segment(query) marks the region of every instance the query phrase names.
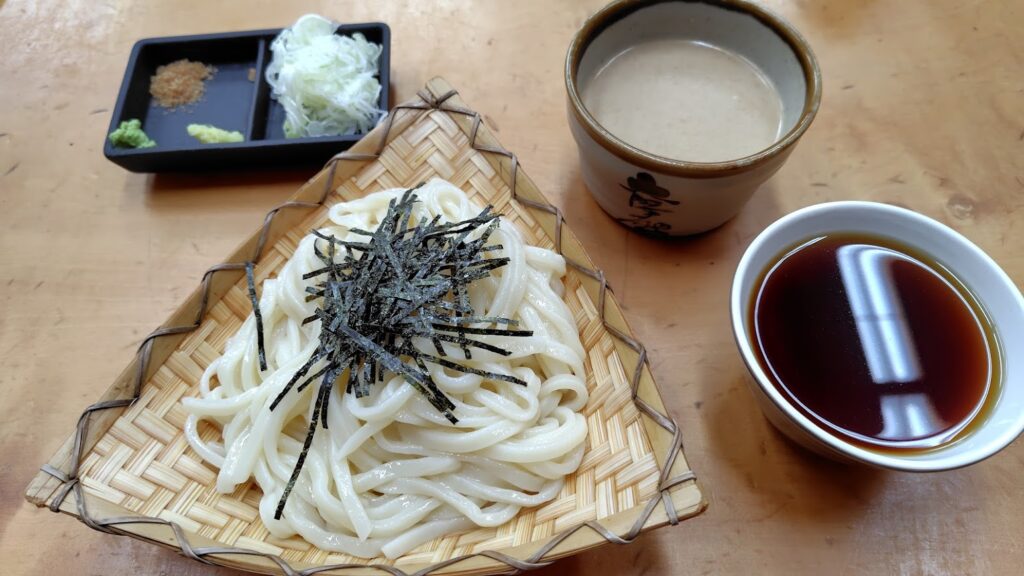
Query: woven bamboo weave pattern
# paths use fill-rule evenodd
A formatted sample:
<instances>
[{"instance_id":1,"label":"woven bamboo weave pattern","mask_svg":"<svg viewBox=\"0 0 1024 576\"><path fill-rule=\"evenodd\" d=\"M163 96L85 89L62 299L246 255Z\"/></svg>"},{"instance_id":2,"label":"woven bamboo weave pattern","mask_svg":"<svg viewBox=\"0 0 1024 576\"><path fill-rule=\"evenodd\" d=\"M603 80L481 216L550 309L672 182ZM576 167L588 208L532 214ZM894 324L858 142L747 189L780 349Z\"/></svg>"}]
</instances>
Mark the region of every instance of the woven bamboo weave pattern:
<instances>
[{"instance_id":1,"label":"woven bamboo weave pattern","mask_svg":"<svg viewBox=\"0 0 1024 576\"><path fill-rule=\"evenodd\" d=\"M82 462L81 480L87 492L136 513L174 521L187 530L230 545L278 554L287 560L316 564L355 563L356 558L325 553L298 538L275 540L258 519L259 488L250 482L229 495L219 495L212 489L216 472L188 447L182 431L186 414L180 398L196 394L199 377L251 311L244 279L211 308L199 329L190 334L144 386L141 398L120 417ZM422 546L399 561L436 562L484 550L502 549L546 537L582 522L598 520L646 501L657 491L659 470L630 394L629 381L609 334L604 330L595 305L581 285L578 273L570 269L566 283L566 300L576 320L587 354L587 383L592 398L585 409L589 432L588 448L579 471L569 479L556 500L537 509L526 510L505 525L442 538ZM438 175L464 189L479 204L491 204L519 227L530 243L553 249L553 244L527 210L510 201L511 191L480 153L469 148L466 136L445 113L435 112L425 116L391 142L379 158L343 184L326 204L331 204L385 188L407 186ZM302 235L326 221L326 207L317 210L270 248L256 268L258 281L274 273L289 259ZM217 430L207 426L202 433L208 438L218 438Z\"/></svg>"},{"instance_id":2,"label":"woven bamboo weave pattern","mask_svg":"<svg viewBox=\"0 0 1024 576\"><path fill-rule=\"evenodd\" d=\"M90 528L113 534L123 534L171 548L195 560L263 573L303 576L318 574L471 575L528 570L549 565L554 559L605 543L628 544L646 530L678 522L700 513L707 505L685 460L679 426L667 415L649 368L645 348L633 335L601 271L596 269L556 206L551 205L521 169L516 156L503 147L445 80L436 77L412 100L395 107L386 120L347 152L340 153L290 198L267 214L261 227L223 262L208 269L200 285L169 318L142 341L136 356L99 400L84 410L73 433L29 485L26 496L34 504L76 516ZM258 531L258 490L242 485L235 494L220 496L207 489L215 474L180 442L181 400L250 310L241 289L246 267L255 266L260 281L281 266L303 234L322 221L325 206L386 187L403 186L440 174L457 183L479 202L495 205L535 243L562 253L571 272L566 281L567 296L589 354L587 362L591 400L585 411L591 436L586 459L556 502L523 512L504 527L457 534L431 542L390 564L315 551L301 540L275 541Z\"/></svg>"}]
</instances>

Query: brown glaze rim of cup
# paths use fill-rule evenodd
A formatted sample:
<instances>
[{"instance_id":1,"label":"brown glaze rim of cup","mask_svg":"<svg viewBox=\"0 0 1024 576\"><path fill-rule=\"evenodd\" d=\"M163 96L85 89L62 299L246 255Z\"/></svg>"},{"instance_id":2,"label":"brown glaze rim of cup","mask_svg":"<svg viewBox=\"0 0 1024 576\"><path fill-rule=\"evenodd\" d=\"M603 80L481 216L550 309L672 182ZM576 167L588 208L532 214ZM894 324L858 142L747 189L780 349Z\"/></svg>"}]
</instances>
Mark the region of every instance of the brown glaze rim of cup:
<instances>
[{"instance_id":1,"label":"brown glaze rim of cup","mask_svg":"<svg viewBox=\"0 0 1024 576\"><path fill-rule=\"evenodd\" d=\"M631 163L655 172L688 178L710 178L736 174L751 170L782 154L796 143L811 124L820 106L821 90L821 74L815 57L808 43L793 27L776 15L754 4L741 0L615 0L591 16L575 35L569 47L566 59L565 82L573 113L580 124L597 143L615 155ZM584 54L592 41L613 24L642 9L666 2L702 3L751 15L774 32L791 47L803 70L806 86L803 109L797 123L784 135L767 148L749 156L723 162L691 162L655 155L628 144L612 134L599 124L583 104L577 88L577 70Z\"/></svg>"}]
</instances>

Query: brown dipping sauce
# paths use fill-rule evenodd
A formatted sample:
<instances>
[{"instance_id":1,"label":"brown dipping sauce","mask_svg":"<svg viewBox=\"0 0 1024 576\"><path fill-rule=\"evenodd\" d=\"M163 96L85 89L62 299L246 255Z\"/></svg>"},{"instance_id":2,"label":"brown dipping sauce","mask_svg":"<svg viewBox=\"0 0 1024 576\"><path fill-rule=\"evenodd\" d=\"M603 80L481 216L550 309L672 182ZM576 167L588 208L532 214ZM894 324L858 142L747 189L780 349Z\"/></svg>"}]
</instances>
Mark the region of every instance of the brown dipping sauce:
<instances>
[{"instance_id":1,"label":"brown dipping sauce","mask_svg":"<svg viewBox=\"0 0 1024 576\"><path fill-rule=\"evenodd\" d=\"M772 384L807 416L837 437L876 448L926 450L959 438L983 410L1000 373L999 347L984 311L964 285L945 268L922 253L888 239L869 235L843 233L814 238L787 251L763 276L748 311L753 332L753 347Z\"/></svg>"}]
</instances>

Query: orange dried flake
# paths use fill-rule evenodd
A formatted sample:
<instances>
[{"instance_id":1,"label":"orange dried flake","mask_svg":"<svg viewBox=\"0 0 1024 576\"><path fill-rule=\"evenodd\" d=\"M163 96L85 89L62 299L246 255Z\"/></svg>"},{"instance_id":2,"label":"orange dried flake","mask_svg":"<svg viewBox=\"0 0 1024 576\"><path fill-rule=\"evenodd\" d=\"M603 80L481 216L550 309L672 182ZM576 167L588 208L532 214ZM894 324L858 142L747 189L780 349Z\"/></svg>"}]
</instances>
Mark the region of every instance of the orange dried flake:
<instances>
[{"instance_id":1,"label":"orange dried flake","mask_svg":"<svg viewBox=\"0 0 1024 576\"><path fill-rule=\"evenodd\" d=\"M215 67L202 63L183 59L156 68L156 74L151 77L150 92L160 106L169 108L193 103L197 101L203 96L205 89L205 81L212 77L216 71Z\"/></svg>"}]
</instances>

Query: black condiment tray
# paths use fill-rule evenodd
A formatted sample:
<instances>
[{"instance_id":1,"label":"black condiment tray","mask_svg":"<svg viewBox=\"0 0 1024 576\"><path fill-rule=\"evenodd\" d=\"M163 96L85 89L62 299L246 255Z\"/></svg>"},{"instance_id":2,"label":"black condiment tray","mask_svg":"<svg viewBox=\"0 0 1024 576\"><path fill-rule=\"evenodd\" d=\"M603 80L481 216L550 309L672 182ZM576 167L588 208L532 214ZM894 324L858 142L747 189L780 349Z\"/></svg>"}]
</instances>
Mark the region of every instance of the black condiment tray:
<instances>
[{"instance_id":1,"label":"black condiment tray","mask_svg":"<svg viewBox=\"0 0 1024 576\"><path fill-rule=\"evenodd\" d=\"M137 118L148 136L158 144L154 147L137 149L115 147L106 139L103 154L113 162L133 172L151 172L320 166L337 153L348 149L365 134L285 139L283 132L284 109L272 96L264 72L271 59L270 45L281 29L140 39L133 47L111 120L109 131L116 129L122 121ZM159 106L149 93L150 80L158 67L184 58L212 65L218 70L206 83L204 96L196 103L169 109ZM389 109L390 29L384 22L340 25L336 33L342 35L363 34L367 40L383 46L379 63L380 96L379 109ZM210 124L219 128L240 131L246 137L243 142L223 144L204 144L187 134L186 128L189 123ZM254 80L249 80L250 69L254 70Z\"/></svg>"}]
</instances>

